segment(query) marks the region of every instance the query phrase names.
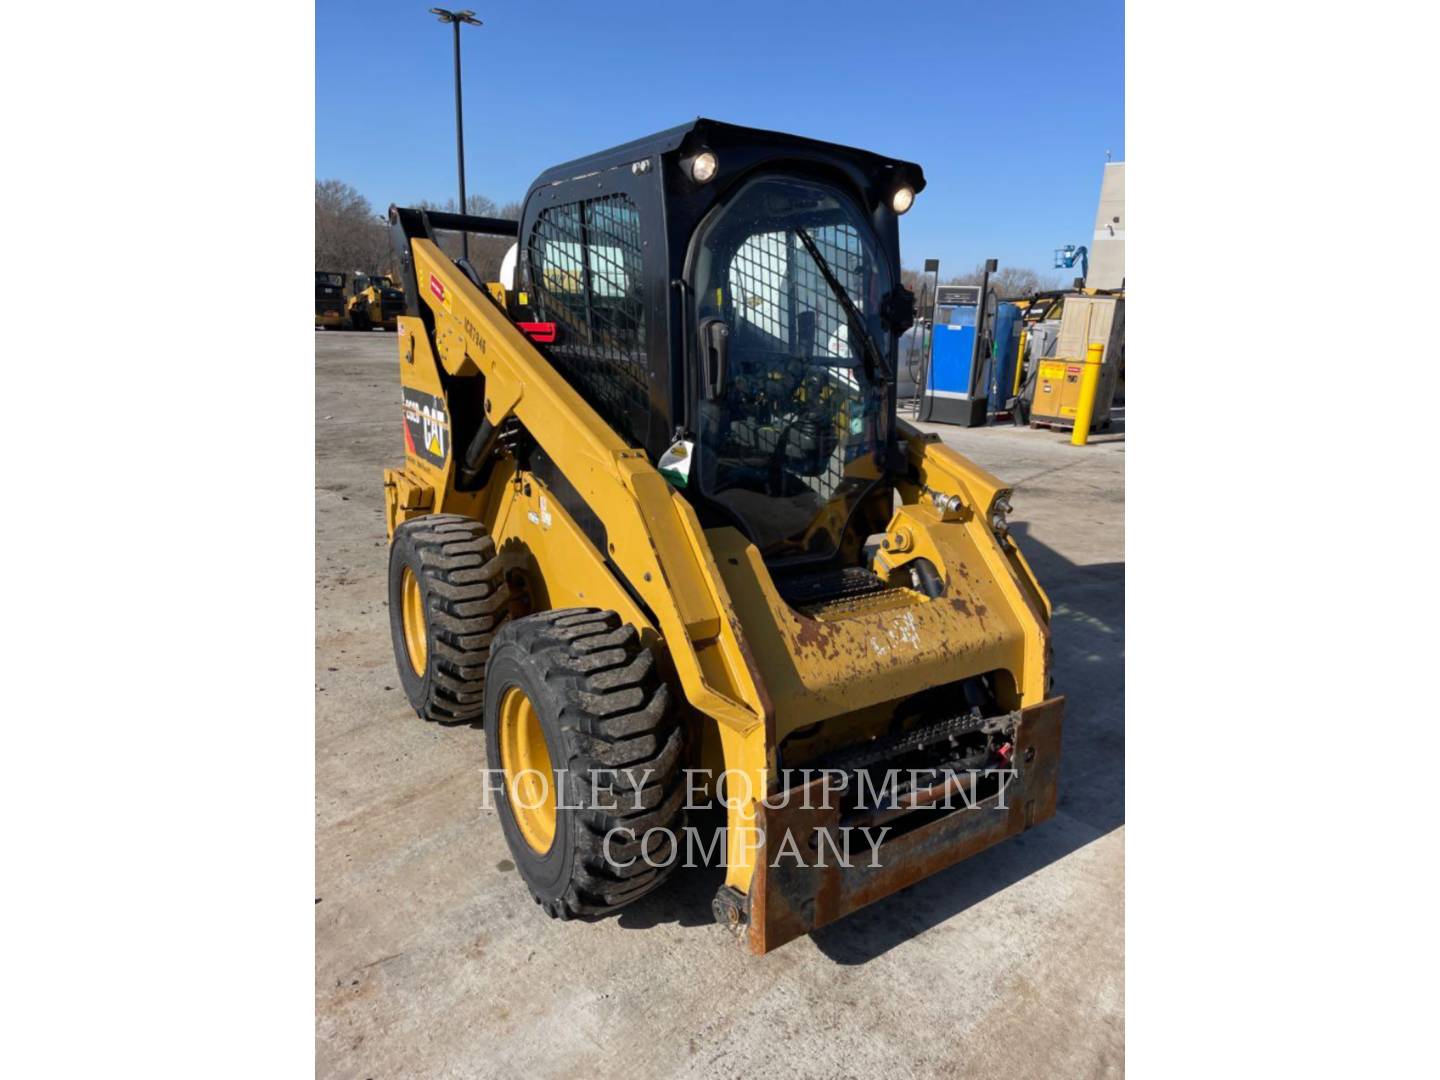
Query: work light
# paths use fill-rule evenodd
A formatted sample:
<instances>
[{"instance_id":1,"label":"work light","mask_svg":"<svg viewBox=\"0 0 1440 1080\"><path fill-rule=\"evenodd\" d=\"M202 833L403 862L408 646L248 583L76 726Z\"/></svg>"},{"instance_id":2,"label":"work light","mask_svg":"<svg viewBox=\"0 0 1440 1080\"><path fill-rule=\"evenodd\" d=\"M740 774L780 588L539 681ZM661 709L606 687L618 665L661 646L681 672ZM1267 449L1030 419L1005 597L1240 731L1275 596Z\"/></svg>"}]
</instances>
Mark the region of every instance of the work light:
<instances>
[{"instance_id":1,"label":"work light","mask_svg":"<svg viewBox=\"0 0 1440 1080\"><path fill-rule=\"evenodd\" d=\"M693 180L698 184L705 184L714 177L718 169L718 160L714 152L707 150L695 155L690 164L690 173Z\"/></svg>"},{"instance_id":2,"label":"work light","mask_svg":"<svg viewBox=\"0 0 1440 1080\"><path fill-rule=\"evenodd\" d=\"M912 206L915 195L914 189L907 185L901 185L894 193L892 197L892 208L898 215L903 214Z\"/></svg>"}]
</instances>

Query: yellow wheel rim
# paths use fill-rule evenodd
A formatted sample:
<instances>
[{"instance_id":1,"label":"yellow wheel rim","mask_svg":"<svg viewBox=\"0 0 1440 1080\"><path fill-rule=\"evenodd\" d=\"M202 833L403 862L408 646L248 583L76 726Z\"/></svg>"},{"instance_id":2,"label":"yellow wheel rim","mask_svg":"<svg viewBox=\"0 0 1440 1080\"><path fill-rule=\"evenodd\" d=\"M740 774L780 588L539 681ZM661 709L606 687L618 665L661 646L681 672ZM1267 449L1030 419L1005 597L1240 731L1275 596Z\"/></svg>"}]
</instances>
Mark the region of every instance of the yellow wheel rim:
<instances>
[{"instance_id":1,"label":"yellow wheel rim","mask_svg":"<svg viewBox=\"0 0 1440 1080\"><path fill-rule=\"evenodd\" d=\"M556 793L551 761L538 714L527 696L518 687L511 687L504 693L499 706L498 731L501 761L510 808L523 838L536 853L543 854L549 850L554 840L556 817Z\"/></svg>"},{"instance_id":2,"label":"yellow wheel rim","mask_svg":"<svg viewBox=\"0 0 1440 1080\"><path fill-rule=\"evenodd\" d=\"M401 607L402 625L406 648L411 665L416 674L423 677L426 668L427 648L424 603L418 580L408 566L402 569L401 594Z\"/></svg>"}]
</instances>

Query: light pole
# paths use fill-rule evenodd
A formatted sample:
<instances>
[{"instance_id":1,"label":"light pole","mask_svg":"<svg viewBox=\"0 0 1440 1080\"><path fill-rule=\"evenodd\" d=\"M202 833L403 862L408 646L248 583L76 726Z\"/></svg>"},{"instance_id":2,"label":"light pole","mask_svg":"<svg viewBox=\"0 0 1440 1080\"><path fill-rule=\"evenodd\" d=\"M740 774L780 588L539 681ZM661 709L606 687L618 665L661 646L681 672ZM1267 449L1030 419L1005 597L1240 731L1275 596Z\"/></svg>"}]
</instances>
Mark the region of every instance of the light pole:
<instances>
[{"instance_id":1,"label":"light pole","mask_svg":"<svg viewBox=\"0 0 1440 1080\"><path fill-rule=\"evenodd\" d=\"M467 214L465 180L460 52L460 27L463 22L481 27L482 23L470 10L455 12L436 7L429 10L443 23L452 24L454 32L454 63L457 152L459 187L459 214ZM468 233L462 230L462 256L468 260Z\"/></svg>"}]
</instances>

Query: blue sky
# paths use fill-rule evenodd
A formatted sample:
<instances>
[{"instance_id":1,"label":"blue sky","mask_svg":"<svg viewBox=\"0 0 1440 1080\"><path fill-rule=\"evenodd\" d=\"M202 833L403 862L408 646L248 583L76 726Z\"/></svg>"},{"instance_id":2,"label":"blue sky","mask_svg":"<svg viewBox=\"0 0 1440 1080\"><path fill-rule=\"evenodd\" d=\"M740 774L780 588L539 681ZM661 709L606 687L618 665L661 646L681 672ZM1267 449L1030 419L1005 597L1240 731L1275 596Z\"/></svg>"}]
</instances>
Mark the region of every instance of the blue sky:
<instances>
[{"instance_id":1,"label":"blue sky","mask_svg":"<svg viewBox=\"0 0 1440 1080\"><path fill-rule=\"evenodd\" d=\"M987 257L1050 274L1054 247L1090 241L1106 151L1124 160L1123 2L999 5L987 0L911 4L822 0L732 0L707 4L649 0L553 0L543 3L477 0L470 5L486 25L462 28L467 188L502 202L521 199L531 180L547 166L701 116L859 146L921 163L929 185L902 221L902 260L909 266L939 256L944 274L966 271ZM353 183L381 211L392 202L450 198L456 194L451 30L428 13L430 2L317 0L316 176Z\"/></svg>"}]
</instances>

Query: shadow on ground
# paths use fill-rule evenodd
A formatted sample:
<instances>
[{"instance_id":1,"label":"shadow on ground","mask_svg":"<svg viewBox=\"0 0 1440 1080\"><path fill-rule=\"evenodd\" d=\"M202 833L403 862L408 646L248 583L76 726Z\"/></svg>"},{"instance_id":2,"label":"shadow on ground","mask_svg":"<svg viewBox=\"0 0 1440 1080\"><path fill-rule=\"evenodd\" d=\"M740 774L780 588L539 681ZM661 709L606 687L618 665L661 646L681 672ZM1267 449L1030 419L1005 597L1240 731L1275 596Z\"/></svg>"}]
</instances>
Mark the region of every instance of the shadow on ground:
<instances>
[{"instance_id":1,"label":"shadow on ground","mask_svg":"<svg viewBox=\"0 0 1440 1080\"><path fill-rule=\"evenodd\" d=\"M819 950L838 964L860 964L879 956L1124 824L1124 562L1079 566L1030 536L1023 522L1011 529L1040 582L1044 583L1054 608L1055 687L1066 696L1058 808L1056 818L811 934ZM723 878L723 868L680 869L665 887L624 909L617 917L621 927L643 929L664 923L703 927L712 924L711 901ZM693 822L702 828L723 825L723 816L717 813Z\"/></svg>"}]
</instances>

